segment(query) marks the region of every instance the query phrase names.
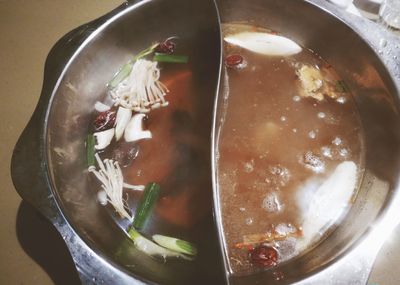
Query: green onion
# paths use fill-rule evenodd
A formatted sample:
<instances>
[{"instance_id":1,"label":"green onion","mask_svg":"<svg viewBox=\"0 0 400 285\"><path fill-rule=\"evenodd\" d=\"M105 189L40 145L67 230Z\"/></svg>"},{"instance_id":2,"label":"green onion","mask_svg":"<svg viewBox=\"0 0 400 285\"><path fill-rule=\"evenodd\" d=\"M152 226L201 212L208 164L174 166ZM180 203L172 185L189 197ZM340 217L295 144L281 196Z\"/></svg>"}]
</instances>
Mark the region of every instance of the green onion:
<instances>
[{"instance_id":1,"label":"green onion","mask_svg":"<svg viewBox=\"0 0 400 285\"><path fill-rule=\"evenodd\" d=\"M138 232L132 227L130 227L129 231L128 229L128 234L133 241L134 241L139 237L142 235Z\"/></svg>"},{"instance_id":2,"label":"green onion","mask_svg":"<svg viewBox=\"0 0 400 285\"><path fill-rule=\"evenodd\" d=\"M184 240L179 239L171 237L160 235L157 234L152 237L155 242L160 245L171 250L182 253L194 256L197 255L197 249L195 245L191 243Z\"/></svg>"},{"instance_id":3,"label":"green onion","mask_svg":"<svg viewBox=\"0 0 400 285\"><path fill-rule=\"evenodd\" d=\"M142 51L133 58L132 61L136 61L136 60L146 56L154 52L155 48L160 44L157 42L156 42L146 49Z\"/></svg>"},{"instance_id":4,"label":"green onion","mask_svg":"<svg viewBox=\"0 0 400 285\"><path fill-rule=\"evenodd\" d=\"M343 80L339 80L336 82L335 89L336 91L340 93L345 93L349 91L349 90L346 84Z\"/></svg>"},{"instance_id":5,"label":"green onion","mask_svg":"<svg viewBox=\"0 0 400 285\"><path fill-rule=\"evenodd\" d=\"M133 226L137 229L141 229L150 216L154 205L157 200L159 196L160 191L160 187L158 184L154 183L149 183L146 187L143 194L138 206L137 206L133 222Z\"/></svg>"},{"instance_id":6,"label":"green onion","mask_svg":"<svg viewBox=\"0 0 400 285\"><path fill-rule=\"evenodd\" d=\"M160 256L164 258L170 257L174 257L181 258L188 260L194 259L190 257L175 251L170 250L159 245L148 239L143 236L132 227L131 227L128 232L128 233L136 248L150 256Z\"/></svg>"},{"instance_id":7,"label":"green onion","mask_svg":"<svg viewBox=\"0 0 400 285\"><path fill-rule=\"evenodd\" d=\"M88 167L96 165L95 164L95 138L93 134L88 134L86 142L87 157L87 161Z\"/></svg>"},{"instance_id":8,"label":"green onion","mask_svg":"<svg viewBox=\"0 0 400 285\"><path fill-rule=\"evenodd\" d=\"M136 60L137 60L150 54L154 52L155 48L160 44L158 42L151 45L151 46L140 52L135 56L128 62L122 66L119 70L114 76L113 78L107 85L110 89L114 88L129 75Z\"/></svg>"},{"instance_id":9,"label":"green onion","mask_svg":"<svg viewBox=\"0 0 400 285\"><path fill-rule=\"evenodd\" d=\"M114 88L130 74L133 65L132 62L128 62L120 68L120 70L116 73L111 81L107 84L110 89L112 89Z\"/></svg>"},{"instance_id":10,"label":"green onion","mask_svg":"<svg viewBox=\"0 0 400 285\"><path fill-rule=\"evenodd\" d=\"M153 61L163 62L172 63L187 63L188 61L188 56L182 55L172 55L159 53L155 53L154 58L153 56Z\"/></svg>"}]
</instances>

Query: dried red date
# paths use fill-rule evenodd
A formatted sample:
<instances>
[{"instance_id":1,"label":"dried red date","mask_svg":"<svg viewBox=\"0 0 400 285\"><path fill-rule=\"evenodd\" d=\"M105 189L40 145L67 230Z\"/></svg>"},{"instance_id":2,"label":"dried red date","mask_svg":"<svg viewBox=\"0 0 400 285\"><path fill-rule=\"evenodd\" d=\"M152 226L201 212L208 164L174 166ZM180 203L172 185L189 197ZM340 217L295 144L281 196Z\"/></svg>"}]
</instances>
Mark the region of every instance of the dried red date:
<instances>
[{"instance_id":1,"label":"dried red date","mask_svg":"<svg viewBox=\"0 0 400 285\"><path fill-rule=\"evenodd\" d=\"M107 111L99 113L99 114L95 119L93 123L93 124L95 131L101 131L109 129L114 127L116 118L116 112L114 111Z\"/></svg>"},{"instance_id":2,"label":"dried red date","mask_svg":"<svg viewBox=\"0 0 400 285\"><path fill-rule=\"evenodd\" d=\"M162 42L156 47L155 51L159 53L172 54L174 52L176 45L172 40L168 39L163 42Z\"/></svg>"},{"instance_id":3,"label":"dried red date","mask_svg":"<svg viewBox=\"0 0 400 285\"><path fill-rule=\"evenodd\" d=\"M241 64L242 64L244 60L242 56L237 54L233 54L228 56L225 58L225 63L227 67L236 67Z\"/></svg>"},{"instance_id":4,"label":"dried red date","mask_svg":"<svg viewBox=\"0 0 400 285\"><path fill-rule=\"evenodd\" d=\"M250 258L253 264L254 264L261 267L269 267L276 266L277 264L278 258L278 254L276 250L272 247L264 245L260 245L251 250L250 251Z\"/></svg>"}]
</instances>

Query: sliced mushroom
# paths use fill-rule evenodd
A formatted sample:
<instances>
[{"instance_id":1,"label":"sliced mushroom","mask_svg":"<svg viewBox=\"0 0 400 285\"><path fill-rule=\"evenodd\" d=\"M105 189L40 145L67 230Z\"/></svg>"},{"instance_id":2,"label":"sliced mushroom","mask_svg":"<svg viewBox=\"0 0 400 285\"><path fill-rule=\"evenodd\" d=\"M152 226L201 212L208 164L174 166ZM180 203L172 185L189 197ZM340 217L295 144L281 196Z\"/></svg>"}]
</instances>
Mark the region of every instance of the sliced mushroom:
<instances>
[{"instance_id":1,"label":"sliced mushroom","mask_svg":"<svg viewBox=\"0 0 400 285\"><path fill-rule=\"evenodd\" d=\"M115 135L117 142L121 138L124 133L125 129L129 122L132 116L132 111L129 109L123 107L119 107L117 112L116 119L116 124Z\"/></svg>"},{"instance_id":2,"label":"sliced mushroom","mask_svg":"<svg viewBox=\"0 0 400 285\"><path fill-rule=\"evenodd\" d=\"M101 102L97 101L94 106L95 110L99 112L104 112L110 110L111 107Z\"/></svg>"},{"instance_id":3,"label":"sliced mushroom","mask_svg":"<svg viewBox=\"0 0 400 285\"><path fill-rule=\"evenodd\" d=\"M100 150L105 149L111 142L114 136L115 130L116 129L112 128L104 131L94 133L94 136L96 140L95 149Z\"/></svg>"},{"instance_id":4,"label":"sliced mushroom","mask_svg":"<svg viewBox=\"0 0 400 285\"><path fill-rule=\"evenodd\" d=\"M132 142L137 141L143 139L148 139L152 138L152 133L148 130L143 130L142 123L143 118L147 115L140 113L135 115L134 115L129 122L125 129L124 137L127 142Z\"/></svg>"}]
</instances>

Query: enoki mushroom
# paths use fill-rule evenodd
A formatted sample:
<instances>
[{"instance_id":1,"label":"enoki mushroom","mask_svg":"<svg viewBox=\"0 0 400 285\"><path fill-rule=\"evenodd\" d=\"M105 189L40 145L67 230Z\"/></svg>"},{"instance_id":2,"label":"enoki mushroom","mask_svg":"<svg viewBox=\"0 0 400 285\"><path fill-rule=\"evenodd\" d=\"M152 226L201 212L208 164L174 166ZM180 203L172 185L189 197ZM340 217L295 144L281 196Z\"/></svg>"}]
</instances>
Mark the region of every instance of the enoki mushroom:
<instances>
[{"instance_id":1,"label":"enoki mushroom","mask_svg":"<svg viewBox=\"0 0 400 285\"><path fill-rule=\"evenodd\" d=\"M142 185L130 185L123 182L122 172L117 161L106 159L102 161L97 153L95 155L100 170L96 170L94 166L89 167L89 172L92 172L96 177L102 184L101 186L105 192L107 196L107 201L112 204L112 205L122 218L126 218L132 221L133 218L130 213L126 210L125 206L125 202L123 198L123 188L129 188L129 189L142 191L145 187Z\"/></svg>"},{"instance_id":2,"label":"enoki mushroom","mask_svg":"<svg viewBox=\"0 0 400 285\"><path fill-rule=\"evenodd\" d=\"M133 65L130 73L127 78L120 82L114 89L110 90L110 95L117 106L119 105L125 108L131 109L135 111L144 113L148 112L152 109L167 106L168 102L163 98L169 91L165 85L159 80L160 76L160 70L157 66L157 62L153 62L145 59L138 59Z\"/></svg>"}]
</instances>

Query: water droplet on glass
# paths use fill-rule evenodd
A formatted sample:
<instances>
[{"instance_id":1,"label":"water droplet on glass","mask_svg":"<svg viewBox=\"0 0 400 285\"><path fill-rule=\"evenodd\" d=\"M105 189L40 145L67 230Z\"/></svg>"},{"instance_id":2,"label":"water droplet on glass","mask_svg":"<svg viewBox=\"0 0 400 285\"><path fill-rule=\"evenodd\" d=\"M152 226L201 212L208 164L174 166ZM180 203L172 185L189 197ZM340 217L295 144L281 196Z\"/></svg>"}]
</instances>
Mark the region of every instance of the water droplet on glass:
<instances>
[{"instance_id":1,"label":"water droplet on glass","mask_svg":"<svg viewBox=\"0 0 400 285\"><path fill-rule=\"evenodd\" d=\"M380 47L384 48L384 46L385 48L387 44L387 40L383 38L381 38L379 42Z\"/></svg>"}]
</instances>

